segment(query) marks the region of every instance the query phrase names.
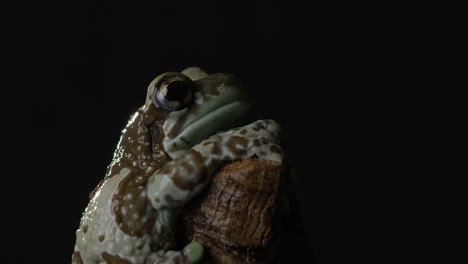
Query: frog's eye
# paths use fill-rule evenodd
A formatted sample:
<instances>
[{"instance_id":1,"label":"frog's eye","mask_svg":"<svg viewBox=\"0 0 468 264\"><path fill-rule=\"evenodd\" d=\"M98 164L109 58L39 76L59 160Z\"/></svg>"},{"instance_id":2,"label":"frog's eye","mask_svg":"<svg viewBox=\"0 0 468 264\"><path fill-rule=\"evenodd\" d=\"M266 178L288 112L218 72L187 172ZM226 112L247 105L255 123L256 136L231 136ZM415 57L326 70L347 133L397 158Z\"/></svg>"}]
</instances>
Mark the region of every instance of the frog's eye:
<instances>
[{"instance_id":1,"label":"frog's eye","mask_svg":"<svg viewBox=\"0 0 468 264\"><path fill-rule=\"evenodd\" d=\"M162 108L169 111L177 111L182 109L186 107L192 100L195 87L195 83L191 79L185 75L180 73L169 73L161 79L156 85L152 96L152 100L154 104L158 107Z\"/></svg>"}]
</instances>

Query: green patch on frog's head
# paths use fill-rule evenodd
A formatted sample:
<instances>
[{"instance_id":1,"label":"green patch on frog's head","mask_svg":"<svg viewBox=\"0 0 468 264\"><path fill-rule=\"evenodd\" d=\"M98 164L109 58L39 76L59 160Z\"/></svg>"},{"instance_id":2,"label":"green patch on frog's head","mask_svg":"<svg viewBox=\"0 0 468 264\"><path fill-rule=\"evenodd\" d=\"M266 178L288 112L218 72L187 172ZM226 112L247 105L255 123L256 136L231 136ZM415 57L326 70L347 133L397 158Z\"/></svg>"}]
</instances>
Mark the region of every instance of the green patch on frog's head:
<instances>
[{"instance_id":1,"label":"green patch on frog's head","mask_svg":"<svg viewBox=\"0 0 468 264\"><path fill-rule=\"evenodd\" d=\"M250 103L246 92L235 77L229 74L219 73L209 75L199 68L192 67L186 69L180 73L171 72L163 74L154 79L149 86L146 107L151 105L164 109L169 112L162 126L163 137L162 142L166 152L173 158L178 156L196 144L221 130L226 128L247 112L250 107Z\"/></svg>"}]
</instances>

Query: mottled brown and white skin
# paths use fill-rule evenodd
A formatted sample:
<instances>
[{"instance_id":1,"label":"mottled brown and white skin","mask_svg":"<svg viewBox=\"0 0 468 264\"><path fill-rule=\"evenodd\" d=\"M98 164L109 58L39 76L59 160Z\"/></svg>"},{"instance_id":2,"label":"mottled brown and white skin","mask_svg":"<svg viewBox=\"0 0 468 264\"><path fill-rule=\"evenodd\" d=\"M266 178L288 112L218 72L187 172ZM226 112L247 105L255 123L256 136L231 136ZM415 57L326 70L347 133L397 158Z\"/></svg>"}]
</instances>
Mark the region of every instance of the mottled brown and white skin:
<instances>
[{"instance_id":1,"label":"mottled brown and white skin","mask_svg":"<svg viewBox=\"0 0 468 264\"><path fill-rule=\"evenodd\" d=\"M72 259L73 263L130 263L134 264L175 263L196 263L203 257L203 247L198 241L193 241L177 252L175 248L176 243L175 235L177 228L176 220L184 205L200 192L205 187L216 170L230 161L256 157L281 163L283 159L283 151L279 144L280 126L273 120L260 120L245 126L220 132L246 113L250 105L246 92L232 75L219 73L210 75L198 68L190 67L180 73L170 72L156 77L149 85L145 104L132 115L123 131L112 161L108 168L106 176L91 195L91 199L82 216L80 225L76 233L76 243Z\"/></svg>"}]
</instances>

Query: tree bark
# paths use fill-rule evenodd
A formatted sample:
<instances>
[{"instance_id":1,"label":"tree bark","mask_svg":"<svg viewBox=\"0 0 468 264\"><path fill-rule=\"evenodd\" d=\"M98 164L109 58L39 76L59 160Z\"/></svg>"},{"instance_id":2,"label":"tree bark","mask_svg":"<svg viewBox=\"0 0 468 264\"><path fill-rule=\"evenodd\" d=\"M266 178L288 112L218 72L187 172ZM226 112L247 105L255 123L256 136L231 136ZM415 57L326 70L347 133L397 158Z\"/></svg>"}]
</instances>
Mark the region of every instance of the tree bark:
<instances>
[{"instance_id":1,"label":"tree bark","mask_svg":"<svg viewBox=\"0 0 468 264\"><path fill-rule=\"evenodd\" d=\"M230 264L245 263L260 264L273 263L279 239L279 229L281 222L281 216L285 179L285 167L281 164L254 158L229 163L223 167L214 175L208 188L185 207L182 217L185 238L189 240L197 240L205 246L205 257L202 263L223 263Z\"/></svg>"}]
</instances>

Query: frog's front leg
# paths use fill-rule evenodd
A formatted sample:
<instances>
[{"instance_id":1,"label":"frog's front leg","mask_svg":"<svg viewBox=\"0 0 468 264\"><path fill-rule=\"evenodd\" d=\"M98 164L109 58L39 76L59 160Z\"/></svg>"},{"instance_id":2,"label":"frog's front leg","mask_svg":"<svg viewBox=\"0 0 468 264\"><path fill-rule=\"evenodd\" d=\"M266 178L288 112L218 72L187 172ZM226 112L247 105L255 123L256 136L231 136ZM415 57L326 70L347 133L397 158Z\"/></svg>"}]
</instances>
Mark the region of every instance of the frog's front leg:
<instances>
[{"instance_id":1,"label":"frog's front leg","mask_svg":"<svg viewBox=\"0 0 468 264\"><path fill-rule=\"evenodd\" d=\"M251 124L213 136L201 142L177 158L169 162L159 170L154 173L150 178L147 185L147 190L148 196L154 208L159 209L165 209L177 207L183 205L197 195L209 181L214 172L227 162L235 160L244 159L256 156L266 160L270 160L278 162L282 162L283 156L283 149L278 145L279 139L280 126L274 120L260 120Z\"/></svg>"},{"instance_id":2,"label":"frog's front leg","mask_svg":"<svg viewBox=\"0 0 468 264\"><path fill-rule=\"evenodd\" d=\"M149 178L147 186L148 196L154 208L161 210L168 209L180 206L192 199L195 195L199 193L202 189L209 181L209 177L214 171L218 167L222 164L222 160L210 158L203 155L203 153L192 148L185 154L168 163Z\"/></svg>"}]
</instances>

